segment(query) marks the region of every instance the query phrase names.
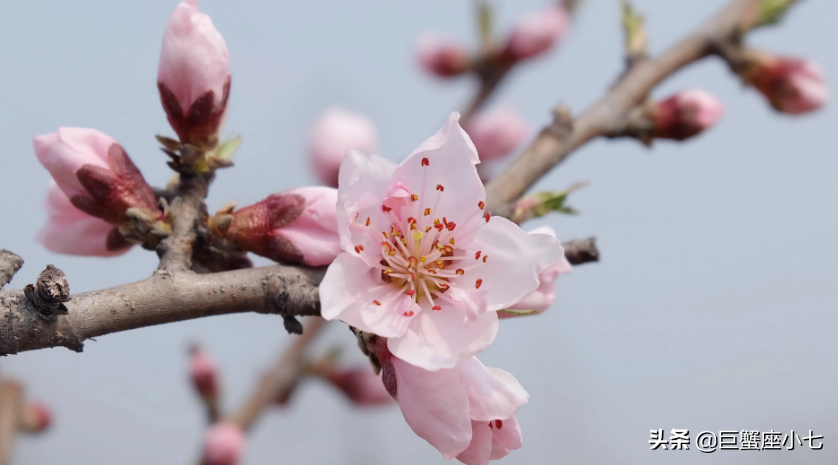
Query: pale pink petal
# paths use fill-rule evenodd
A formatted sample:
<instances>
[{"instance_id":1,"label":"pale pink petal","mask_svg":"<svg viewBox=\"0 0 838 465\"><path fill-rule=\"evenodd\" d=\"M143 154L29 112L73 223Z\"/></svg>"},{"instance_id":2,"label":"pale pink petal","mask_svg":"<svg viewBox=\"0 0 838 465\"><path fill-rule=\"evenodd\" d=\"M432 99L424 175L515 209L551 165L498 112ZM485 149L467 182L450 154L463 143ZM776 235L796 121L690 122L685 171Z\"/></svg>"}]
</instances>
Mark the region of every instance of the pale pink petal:
<instances>
[{"instance_id":1,"label":"pale pink petal","mask_svg":"<svg viewBox=\"0 0 838 465\"><path fill-rule=\"evenodd\" d=\"M493 311L508 308L539 287L539 274L543 271L559 262L564 253L558 241L546 234L528 234L507 219L500 217L492 217L490 221L479 230L471 246L481 251L483 256L488 256L485 265L470 272L466 275L453 281L465 287L472 285L475 278L480 278L488 291L487 297L488 309Z\"/></svg>"},{"instance_id":2,"label":"pale pink petal","mask_svg":"<svg viewBox=\"0 0 838 465\"><path fill-rule=\"evenodd\" d=\"M455 457L468 447L472 437L471 421L469 417L469 403L467 395L461 384L458 373L452 369L429 372L397 358L393 356L392 361L394 366L397 382L397 400L406 421L413 431L440 451L447 460Z\"/></svg>"},{"instance_id":3,"label":"pale pink petal","mask_svg":"<svg viewBox=\"0 0 838 465\"><path fill-rule=\"evenodd\" d=\"M557 297L556 289L554 283L558 276L572 272L572 267L567 258L563 255L559 262L543 271L539 275L539 287L534 291L523 298L515 304L507 307L516 310L533 310L537 313L541 313L550 307ZM554 238L556 237L555 231L550 226L543 226L529 231L530 234L546 234ZM499 318L506 318L519 316L511 313L499 312Z\"/></svg>"},{"instance_id":4,"label":"pale pink petal","mask_svg":"<svg viewBox=\"0 0 838 465\"><path fill-rule=\"evenodd\" d=\"M503 420L501 428L492 428L493 438L492 442L493 446L489 460L499 460L509 454L513 450L520 448L522 445L522 433L517 419L514 415L509 418Z\"/></svg>"},{"instance_id":5,"label":"pale pink petal","mask_svg":"<svg viewBox=\"0 0 838 465\"><path fill-rule=\"evenodd\" d=\"M207 432L204 439L202 465L236 465L240 460L246 448L246 439L241 429L237 426L231 423L219 423L212 426Z\"/></svg>"},{"instance_id":6,"label":"pale pink petal","mask_svg":"<svg viewBox=\"0 0 838 465\"><path fill-rule=\"evenodd\" d=\"M394 170L391 184L402 183L411 193L419 196L417 212L421 212L428 208L433 208L439 196L438 208L430 213L432 218L447 218L458 223L458 227L467 229L466 221L472 217L476 220L482 212L478 205L485 201L485 189L475 167L479 160L476 149L467 134L459 125L459 113L453 112L440 130L416 149ZM422 165L427 158L427 166Z\"/></svg>"},{"instance_id":7,"label":"pale pink petal","mask_svg":"<svg viewBox=\"0 0 838 465\"><path fill-rule=\"evenodd\" d=\"M230 75L230 64L229 53L223 36L216 30L210 17L199 12L198 0L185 0L178 5L168 21L164 35L158 70L158 82L163 82L175 96L185 113L200 96L208 91L215 93L215 103L220 105L225 84Z\"/></svg>"},{"instance_id":8,"label":"pale pink petal","mask_svg":"<svg viewBox=\"0 0 838 465\"><path fill-rule=\"evenodd\" d=\"M569 28L570 22L567 11L562 4L554 4L538 12L529 14L521 18L516 24L513 29L507 45L507 52L515 58L530 58L545 52L564 36Z\"/></svg>"},{"instance_id":9,"label":"pale pink petal","mask_svg":"<svg viewBox=\"0 0 838 465\"><path fill-rule=\"evenodd\" d=\"M37 236L37 240L45 246L48 250L59 253L75 255L109 257L126 253L131 247L115 250L108 250L106 245L108 236L112 232L113 226L100 219L89 215L75 208L59 187L51 180L50 185L44 207L48 215L48 220Z\"/></svg>"},{"instance_id":10,"label":"pale pink petal","mask_svg":"<svg viewBox=\"0 0 838 465\"><path fill-rule=\"evenodd\" d=\"M338 107L333 107L328 109L315 120L310 129L308 137L308 153L313 167L323 182L330 186L337 187L340 167L343 159L349 150L359 150L373 153L377 152L377 137L375 127L370 119L361 114L350 112Z\"/></svg>"},{"instance_id":11,"label":"pale pink petal","mask_svg":"<svg viewBox=\"0 0 838 465\"><path fill-rule=\"evenodd\" d=\"M336 206L337 200L337 189L325 187L304 187L289 191L289 193L302 196L307 202L301 215L288 225L278 230L277 234L281 235L290 240L303 254L305 264L311 266L320 266L330 264L341 251L340 242L337 232Z\"/></svg>"},{"instance_id":12,"label":"pale pink petal","mask_svg":"<svg viewBox=\"0 0 838 465\"><path fill-rule=\"evenodd\" d=\"M490 459L493 448L493 433L492 428L487 421L472 421L472 439L468 448L455 457L461 462L467 465L487 465L491 459Z\"/></svg>"},{"instance_id":13,"label":"pale pink petal","mask_svg":"<svg viewBox=\"0 0 838 465\"><path fill-rule=\"evenodd\" d=\"M349 226L359 208L367 207L376 201L380 201L384 199L388 190L390 179L396 166L392 161L372 154L352 150L345 156L341 165L339 179L337 213L337 221L342 249L349 251L353 248ZM364 197L371 200L366 200L362 206L358 205Z\"/></svg>"},{"instance_id":14,"label":"pale pink petal","mask_svg":"<svg viewBox=\"0 0 838 465\"><path fill-rule=\"evenodd\" d=\"M430 371L455 367L460 360L480 353L494 341L498 330L498 320L496 312L485 312L473 321L468 321L461 312L450 309L437 311L424 309L410 325L404 336L388 339L388 347L395 356L411 364Z\"/></svg>"},{"instance_id":15,"label":"pale pink petal","mask_svg":"<svg viewBox=\"0 0 838 465\"><path fill-rule=\"evenodd\" d=\"M380 280L380 270L371 268L362 260L347 253L341 253L334 261L327 271L320 286L321 312L323 318L327 320L338 319L363 331L374 333L382 337L395 337L404 335L411 321L421 314L421 308L417 305L407 302L408 298L392 285ZM412 311L413 315L404 315Z\"/></svg>"},{"instance_id":16,"label":"pale pink petal","mask_svg":"<svg viewBox=\"0 0 838 465\"><path fill-rule=\"evenodd\" d=\"M529 399L529 395L517 380L509 373L501 369L486 367L474 356L460 361L456 368L462 383L469 397L471 419L484 422L499 419L505 419L515 414Z\"/></svg>"},{"instance_id":17,"label":"pale pink petal","mask_svg":"<svg viewBox=\"0 0 838 465\"><path fill-rule=\"evenodd\" d=\"M467 52L459 43L454 40L434 33L426 32L421 35L417 41L416 46L416 55L421 65L428 71L442 77L448 77L460 74L467 70L469 63L469 58Z\"/></svg>"},{"instance_id":18,"label":"pale pink petal","mask_svg":"<svg viewBox=\"0 0 838 465\"><path fill-rule=\"evenodd\" d=\"M105 168L109 168L107 161L107 154L109 147L116 142L109 136L97 130L84 128L68 128L60 127L58 132L35 137L34 144L36 155L43 166L48 170L59 186L68 197L86 192L75 174L83 165L90 164Z\"/></svg>"}]
</instances>

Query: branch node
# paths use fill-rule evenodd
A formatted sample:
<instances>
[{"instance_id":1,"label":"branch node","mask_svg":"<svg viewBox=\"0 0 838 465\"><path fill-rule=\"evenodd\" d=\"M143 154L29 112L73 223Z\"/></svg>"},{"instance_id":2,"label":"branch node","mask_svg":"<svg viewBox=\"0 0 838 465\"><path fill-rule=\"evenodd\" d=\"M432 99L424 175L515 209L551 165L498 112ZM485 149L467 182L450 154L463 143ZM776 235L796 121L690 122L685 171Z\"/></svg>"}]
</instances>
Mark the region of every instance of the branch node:
<instances>
[{"instance_id":1,"label":"branch node","mask_svg":"<svg viewBox=\"0 0 838 465\"><path fill-rule=\"evenodd\" d=\"M58 314L68 314L69 312L64 303L71 300L69 284L64 273L59 269L50 264L40 274L35 285L29 284L24 289L24 294L42 319L54 322Z\"/></svg>"},{"instance_id":2,"label":"branch node","mask_svg":"<svg viewBox=\"0 0 838 465\"><path fill-rule=\"evenodd\" d=\"M19 256L5 249L0 249L0 288L1 288L10 282L19 269L23 266L24 260Z\"/></svg>"},{"instance_id":3,"label":"branch node","mask_svg":"<svg viewBox=\"0 0 838 465\"><path fill-rule=\"evenodd\" d=\"M571 264L576 265L592 262L599 262L599 252L596 243L596 237L590 237L585 239L567 241L562 244L565 251L565 256Z\"/></svg>"}]
</instances>

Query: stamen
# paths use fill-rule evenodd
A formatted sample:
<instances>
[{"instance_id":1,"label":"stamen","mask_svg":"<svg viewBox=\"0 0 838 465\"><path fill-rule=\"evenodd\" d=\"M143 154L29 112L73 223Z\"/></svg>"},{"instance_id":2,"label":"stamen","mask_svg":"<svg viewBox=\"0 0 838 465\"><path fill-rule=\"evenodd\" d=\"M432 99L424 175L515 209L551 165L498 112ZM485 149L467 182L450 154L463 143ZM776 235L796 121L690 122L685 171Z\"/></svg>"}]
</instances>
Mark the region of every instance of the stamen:
<instances>
[{"instance_id":1,"label":"stamen","mask_svg":"<svg viewBox=\"0 0 838 465\"><path fill-rule=\"evenodd\" d=\"M415 295L416 291L412 289L407 291L406 290L405 294L412 297Z\"/></svg>"},{"instance_id":2,"label":"stamen","mask_svg":"<svg viewBox=\"0 0 838 465\"><path fill-rule=\"evenodd\" d=\"M456 244L455 243L455 240L453 236L449 239L449 243L452 245Z\"/></svg>"},{"instance_id":3,"label":"stamen","mask_svg":"<svg viewBox=\"0 0 838 465\"><path fill-rule=\"evenodd\" d=\"M373 302L375 305L380 306L381 304L381 302L377 300L373 300Z\"/></svg>"},{"instance_id":4,"label":"stamen","mask_svg":"<svg viewBox=\"0 0 838 465\"><path fill-rule=\"evenodd\" d=\"M475 255L475 260L478 260L480 258L482 251L477 251Z\"/></svg>"},{"instance_id":5,"label":"stamen","mask_svg":"<svg viewBox=\"0 0 838 465\"><path fill-rule=\"evenodd\" d=\"M488 258L488 255L484 255L483 258L483 263L486 263Z\"/></svg>"},{"instance_id":6,"label":"stamen","mask_svg":"<svg viewBox=\"0 0 838 465\"><path fill-rule=\"evenodd\" d=\"M444 191L444 186L440 185L442 184L437 184L436 186L436 190L440 191L440 192Z\"/></svg>"},{"instance_id":7,"label":"stamen","mask_svg":"<svg viewBox=\"0 0 838 465\"><path fill-rule=\"evenodd\" d=\"M419 200L419 196L415 194L413 194L411 195L411 199L414 203L415 202Z\"/></svg>"},{"instance_id":8,"label":"stamen","mask_svg":"<svg viewBox=\"0 0 838 465\"><path fill-rule=\"evenodd\" d=\"M424 255L420 256L419 262L421 263L425 263L426 261L426 257L427 256Z\"/></svg>"},{"instance_id":9,"label":"stamen","mask_svg":"<svg viewBox=\"0 0 838 465\"><path fill-rule=\"evenodd\" d=\"M502 420L498 419L499 420L495 420L495 422L494 422L497 429L499 430L503 427L503 423Z\"/></svg>"},{"instance_id":10,"label":"stamen","mask_svg":"<svg viewBox=\"0 0 838 465\"><path fill-rule=\"evenodd\" d=\"M483 280L481 279L477 279L475 284L475 288L478 289L479 289L482 284Z\"/></svg>"},{"instance_id":11,"label":"stamen","mask_svg":"<svg viewBox=\"0 0 838 465\"><path fill-rule=\"evenodd\" d=\"M482 201L481 200L478 204L479 209L482 210L484 209L485 203Z\"/></svg>"},{"instance_id":12,"label":"stamen","mask_svg":"<svg viewBox=\"0 0 838 465\"><path fill-rule=\"evenodd\" d=\"M371 221L370 217L367 217L365 225L370 227Z\"/></svg>"},{"instance_id":13,"label":"stamen","mask_svg":"<svg viewBox=\"0 0 838 465\"><path fill-rule=\"evenodd\" d=\"M487 212L485 216L485 221L488 223L491 218L491 212Z\"/></svg>"},{"instance_id":14,"label":"stamen","mask_svg":"<svg viewBox=\"0 0 838 465\"><path fill-rule=\"evenodd\" d=\"M414 314L414 312L412 311L407 311L409 312L404 312L404 316L407 317L413 316Z\"/></svg>"},{"instance_id":15,"label":"stamen","mask_svg":"<svg viewBox=\"0 0 838 465\"><path fill-rule=\"evenodd\" d=\"M418 262L417 258L413 256L410 256L408 260L408 266L411 268L415 268Z\"/></svg>"},{"instance_id":16,"label":"stamen","mask_svg":"<svg viewBox=\"0 0 838 465\"><path fill-rule=\"evenodd\" d=\"M431 208L426 208L424 211L424 216L429 216L431 213Z\"/></svg>"},{"instance_id":17,"label":"stamen","mask_svg":"<svg viewBox=\"0 0 838 465\"><path fill-rule=\"evenodd\" d=\"M429 159L427 158L423 158L421 161L421 166L425 167L428 166L429 166Z\"/></svg>"},{"instance_id":18,"label":"stamen","mask_svg":"<svg viewBox=\"0 0 838 465\"><path fill-rule=\"evenodd\" d=\"M432 310L438 311L442 309L441 307L437 305L437 306L432 307Z\"/></svg>"},{"instance_id":19,"label":"stamen","mask_svg":"<svg viewBox=\"0 0 838 465\"><path fill-rule=\"evenodd\" d=\"M457 275L460 276L464 274L464 270L462 269L457 269L456 272Z\"/></svg>"},{"instance_id":20,"label":"stamen","mask_svg":"<svg viewBox=\"0 0 838 465\"><path fill-rule=\"evenodd\" d=\"M385 231L382 231L382 233L385 239L389 239L389 233Z\"/></svg>"},{"instance_id":21,"label":"stamen","mask_svg":"<svg viewBox=\"0 0 838 465\"><path fill-rule=\"evenodd\" d=\"M447 227L448 231L452 231L455 229L456 225L456 223L454 222L450 222L446 224L446 229Z\"/></svg>"},{"instance_id":22,"label":"stamen","mask_svg":"<svg viewBox=\"0 0 838 465\"><path fill-rule=\"evenodd\" d=\"M391 211L392 209L390 207L386 207L388 206L382 204L382 211L386 213Z\"/></svg>"},{"instance_id":23,"label":"stamen","mask_svg":"<svg viewBox=\"0 0 838 465\"><path fill-rule=\"evenodd\" d=\"M360 254L364 249L363 245L357 245L359 246L355 246L354 249L356 252L356 253Z\"/></svg>"},{"instance_id":24,"label":"stamen","mask_svg":"<svg viewBox=\"0 0 838 465\"><path fill-rule=\"evenodd\" d=\"M437 265L439 269L443 269L444 265L444 261L441 259L440 258L437 262Z\"/></svg>"}]
</instances>

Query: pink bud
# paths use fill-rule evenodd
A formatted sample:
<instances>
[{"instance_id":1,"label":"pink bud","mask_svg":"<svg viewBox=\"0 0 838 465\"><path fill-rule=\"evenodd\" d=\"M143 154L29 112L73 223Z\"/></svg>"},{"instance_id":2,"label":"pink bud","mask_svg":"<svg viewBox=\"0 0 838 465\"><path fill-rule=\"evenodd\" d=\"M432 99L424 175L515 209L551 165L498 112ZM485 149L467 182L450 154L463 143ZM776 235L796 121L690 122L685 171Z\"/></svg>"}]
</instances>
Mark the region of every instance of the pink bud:
<instances>
[{"instance_id":1,"label":"pink bud","mask_svg":"<svg viewBox=\"0 0 838 465\"><path fill-rule=\"evenodd\" d=\"M189 143L200 147L213 146L217 143L217 134L223 124L229 95L231 78L229 54L224 38L215 28L209 16L199 12L198 0L184 0L177 7L166 25L158 69L158 86L163 106L171 126L176 131L182 142Z\"/></svg>"},{"instance_id":2,"label":"pink bud","mask_svg":"<svg viewBox=\"0 0 838 465\"><path fill-rule=\"evenodd\" d=\"M770 57L754 66L747 74L746 78L750 83L767 97L770 103L776 110L791 114L799 114L808 112L818 109L826 102L828 95L824 74L820 66L815 63L794 57Z\"/></svg>"},{"instance_id":3,"label":"pink bud","mask_svg":"<svg viewBox=\"0 0 838 465\"><path fill-rule=\"evenodd\" d=\"M330 374L327 378L333 385L339 389L351 400L355 403L362 406L370 406L388 404L393 400L385 388L380 377L374 373L370 368L358 369L341 371Z\"/></svg>"},{"instance_id":4,"label":"pink bud","mask_svg":"<svg viewBox=\"0 0 838 465\"><path fill-rule=\"evenodd\" d=\"M52 414L50 410L46 405L39 402L30 402L23 407L21 418L21 428L28 433L39 433L48 429L52 422Z\"/></svg>"},{"instance_id":5,"label":"pink bud","mask_svg":"<svg viewBox=\"0 0 838 465\"><path fill-rule=\"evenodd\" d=\"M300 263L312 266L321 266L331 263L341 251L337 228L336 210L337 198L337 189L323 187L303 187L272 195L260 202L233 212L231 224L219 232L245 250L284 263Z\"/></svg>"},{"instance_id":6,"label":"pink bud","mask_svg":"<svg viewBox=\"0 0 838 465\"><path fill-rule=\"evenodd\" d=\"M220 423L212 426L207 432L205 436L203 448L202 465L233 465L237 464L243 455L246 447L246 439L244 434L240 428L233 424L229 423Z\"/></svg>"},{"instance_id":7,"label":"pink bud","mask_svg":"<svg viewBox=\"0 0 838 465\"><path fill-rule=\"evenodd\" d=\"M724 106L720 101L710 94L700 89L688 89L680 92L656 104L654 111L654 124L653 133L654 137L679 140L684 140L695 136L715 124L723 114Z\"/></svg>"},{"instance_id":8,"label":"pink bud","mask_svg":"<svg viewBox=\"0 0 838 465\"><path fill-rule=\"evenodd\" d=\"M35 137L34 142L35 152L42 165L48 170L59 187L75 207L88 214L116 225L128 220L125 212L130 208L137 208L147 211L152 215L161 215L153 191L121 146L108 136L97 130L81 128L59 128L58 132Z\"/></svg>"},{"instance_id":9,"label":"pink bud","mask_svg":"<svg viewBox=\"0 0 838 465\"><path fill-rule=\"evenodd\" d=\"M204 350L197 346L190 347L189 374L194 387L204 400L211 402L216 399L219 391L215 362Z\"/></svg>"},{"instance_id":10,"label":"pink bud","mask_svg":"<svg viewBox=\"0 0 838 465\"><path fill-rule=\"evenodd\" d=\"M323 182L332 187L338 187L338 175L341 163L347 151L352 149L371 152L375 152L377 147L377 139L375 127L366 116L336 107L332 107L323 112L311 125L308 138L308 150L312 165Z\"/></svg>"},{"instance_id":11,"label":"pink bud","mask_svg":"<svg viewBox=\"0 0 838 465\"><path fill-rule=\"evenodd\" d=\"M534 57L548 50L566 34L570 24L569 14L562 4L555 3L538 12L529 14L521 18L514 26L506 47L506 52L515 59L521 59Z\"/></svg>"},{"instance_id":12,"label":"pink bud","mask_svg":"<svg viewBox=\"0 0 838 465\"><path fill-rule=\"evenodd\" d=\"M472 121L468 124L467 131L475 146L479 157L482 161L498 159L502 158L509 154L528 137L529 128L521 116L510 106L502 106L492 110L476 115Z\"/></svg>"},{"instance_id":13,"label":"pink bud","mask_svg":"<svg viewBox=\"0 0 838 465\"><path fill-rule=\"evenodd\" d=\"M428 71L441 77L448 77L461 74L468 70L469 66L469 58L467 53L463 47L455 41L432 33L424 33L419 38L417 42L416 49L417 56L421 65Z\"/></svg>"},{"instance_id":14,"label":"pink bud","mask_svg":"<svg viewBox=\"0 0 838 465\"><path fill-rule=\"evenodd\" d=\"M51 179L44 207L48 215L48 220L37 236L37 240L43 244L47 249L54 252L74 255L97 256L107 257L123 254L129 250L132 244L126 241L115 227L100 219L83 212L76 208L53 180Z\"/></svg>"},{"instance_id":15,"label":"pink bud","mask_svg":"<svg viewBox=\"0 0 838 465\"><path fill-rule=\"evenodd\" d=\"M515 310L533 310L538 314L542 313L550 307L557 297L555 285L555 281L559 276L572 272L572 267L566 257L562 256L561 260L557 263L539 272L539 287L534 291L527 295L521 300L509 308ZM546 234L556 238L555 232L552 227L544 226L529 231L530 234ZM503 312L498 312L498 317L503 318L518 316L514 314Z\"/></svg>"}]
</instances>

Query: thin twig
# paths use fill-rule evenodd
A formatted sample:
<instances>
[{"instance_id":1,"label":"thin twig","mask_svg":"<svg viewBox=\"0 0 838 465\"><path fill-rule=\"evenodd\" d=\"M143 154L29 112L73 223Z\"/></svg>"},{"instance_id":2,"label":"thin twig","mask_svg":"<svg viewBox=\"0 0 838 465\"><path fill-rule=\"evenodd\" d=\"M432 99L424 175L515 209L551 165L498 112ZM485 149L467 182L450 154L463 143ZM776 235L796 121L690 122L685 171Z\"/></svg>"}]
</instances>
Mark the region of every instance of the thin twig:
<instances>
[{"instance_id":1,"label":"thin twig","mask_svg":"<svg viewBox=\"0 0 838 465\"><path fill-rule=\"evenodd\" d=\"M0 288L9 283L17 272L22 266L24 262L22 258L10 251L4 249L0 249Z\"/></svg>"}]
</instances>

